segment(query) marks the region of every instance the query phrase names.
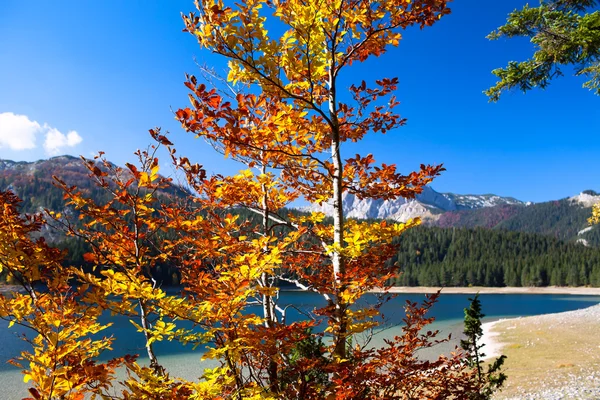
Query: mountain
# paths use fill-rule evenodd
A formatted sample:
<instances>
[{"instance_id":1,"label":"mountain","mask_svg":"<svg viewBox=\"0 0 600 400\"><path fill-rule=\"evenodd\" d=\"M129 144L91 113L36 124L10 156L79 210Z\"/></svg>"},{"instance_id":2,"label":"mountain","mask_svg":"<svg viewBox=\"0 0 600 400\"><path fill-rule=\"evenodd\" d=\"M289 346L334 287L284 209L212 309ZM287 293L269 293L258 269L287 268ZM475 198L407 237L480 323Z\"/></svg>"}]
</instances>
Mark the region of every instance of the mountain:
<instances>
[{"instance_id":1,"label":"mountain","mask_svg":"<svg viewBox=\"0 0 600 400\"><path fill-rule=\"evenodd\" d=\"M511 197L503 197L492 194L474 195L462 195L451 193L446 193L442 195L457 204L457 210L486 208L507 205L524 205L526 203Z\"/></svg>"},{"instance_id":2,"label":"mountain","mask_svg":"<svg viewBox=\"0 0 600 400\"><path fill-rule=\"evenodd\" d=\"M76 186L83 194L92 198L98 202L106 201L109 195L105 190L97 187L89 176L89 171L85 166L80 158L65 155L55 157L45 160L40 160L33 162L17 162L9 160L0 160L0 190L11 190L22 199L21 212L32 213L41 211L45 208L62 213L65 209L65 202L63 198L63 191L55 186L53 176L57 176L67 184ZM171 188L164 190L165 193L174 194L183 193L183 189L174 184ZM105 168L98 163L99 168Z\"/></svg>"},{"instance_id":3,"label":"mountain","mask_svg":"<svg viewBox=\"0 0 600 400\"><path fill-rule=\"evenodd\" d=\"M511 197L503 197L491 194L479 195L463 195L451 193L440 193L429 187L425 187L422 193L417 195L416 199L376 200L368 199L360 200L351 194L345 193L343 199L344 212L349 218L366 219L390 219L402 222L415 217L421 217L426 225L444 228L485 228L548 235L560 240L573 241L589 246L600 246L600 229L596 226L590 228L587 220L591 214L591 208L593 204L600 202L600 193L589 190L569 198L541 203L525 203ZM328 215L334 213L331 204L325 204L321 206L313 205L303 209L307 211L321 211Z\"/></svg>"},{"instance_id":4,"label":"mountain","mask_svg":"<svg viewBox=\"0 0 600 400\"><path fill-rule=\"evenodd\" d=\"M75 185L95 197L102 195L101 191L96 188L88 177L88 172L80 159L70 156L60 156L34 162L18 162L7 160L0 160L0 190L12 190L22 199L21 208L22 212L33 213L41 211L45 208L62 212L64 208L63 191L53 185L53 175L59 176L70 185Z\"/></svg>"},{"instance_id":5,"label":"mountain","mask_svg":"<svg viewBox=\"0 0 600 400\"><path fill-rule=\"evenodd\" d=\"M397 239L400 244L399 252L395 260L403 273L394 283L404 285L525 285L600 285L600 248L600 226L589 227L587 220L591 213L591 205L600 201L600 194L593 191L586 191L570 198L540 203L524 203L513 198L493 195L463 195L438 192L427 186L415 200L400 199L395 201L359 200L347 193L344 197L344 210L350 218L391 218L403 220L416 216L424 216L425 226L410 230ZM98 202L106 201L107 195L105 191L96 187L88 177L88 171L78 157L61 156L29 163L0 160L0 190L11 189L23 199L21 211L32 213L47 208L69 214L64 202L62 190L54 187L52 175L58 176L70 185L75 185L86 195ZM72 265L84 265L83 254L89 250L83 242L46 230L42 233L57 246L69 250L66 262ZM242 219L259 223L256 214L235 210ZM168 283L174 269L167 267L162 270L161 281ZM181 188L174 186L168 192L185 194ZM331 213L331 206L311 208Z\"/></svg>"},{"instance_id":6,"label":"mountain","mask_svg":"<svg viewBox=\"0 0 600 400\"><path fill-rule=\"evenodd\" d=\"M450 211L442 214L431 224L439 227L470 228L480 227L512 231L541 234L551 236L561 240L576 241L588 246L600 246L600 229L596 226L589 226L588 219L591 214L591 206L600 201L600 195L593 191L585 191L576 196L559 200L539 203L531 203L525 206L513 205L503 205L479 209Z\"/></svg>"},{"instance_id":7,"label":"mountain","mask_svg":"<svg viewBox=\"0 0 600 400\"><path fill-rule=\"evenodd\" d=\"M593 191L585 191L573 197L554 201L539 203L525 203L511 197L503 197L491 194L477 195L465 195L450 193L439 193L427 185L417 199L377 200L361 200L345 192L343 205L346 215L351 218L391 219L401 221L418 216L423 218L425 225L447 228L485 228L548 235L560 240L572 241L591 246L600 246L600 230L598 226L589 227L587 220L591 213L591 206L600 201L600 194ZM34 162L18 162L0 159L0 190L11 189L23 199L22 211L30 213L40 211L45 208L64 213L65 209L62 191L53 185L53 174L62 178L67 184L76 186L86 195L100 202L106 200L108 195L105 191L96 187L88 177L88 171L79 158L68 156L61 156ZM305 211L318 210L331 216L333 210L330 204L307 207ZM184 195L181 188L174 186L170 193L179 192Z\"/></svg>"},{"instance_id":8,"label":"mountain","mask_svg":"<svg viewBox=\"0 0 600 400\"><path fill-rule=\"evenodd\" d=\"M89 197L99 204L106 203L111 196L106 189L99 188L89 176L89 171L80 159L72 156L60 156L34 162L18 162L7 160L0 160L0 190L11 190L22 199L20 211L26 213L36 213L47 209L72 216L71 221L76 224L80 223L72 207L66 207L62 189L54 186L53 175L58 177L68 185L75 185L85 197ZM41 231L46 240L55 246L66 251L64 262L68 265L83 266L87 272L94 272L84 259L84 254L90 251L89 245L79 238L67 236L61 231L44 226ZM153 277L165 284L172 284L176 266L162 265L153 272ZM156 197L162 197L167 201L187 195L184 189L176 185L155 192ZM5 276L0 270L0 283ZM101 169L106 168L100 163L95 164ZM124 170L124 178L128 172Z\"/></svg>"},{"instance_id":9,"label":"mountain","mask_svg":"<svg viewBox=\"0 0 600 400\"><path fill-rule=\"evenodd\" d=\"M521 206L526 204L511 197L503 197L491 194L479 195L460 195L452 193L439 193L427 185L421 194L417 195L415 199L408 199L400 198L393 200L381 200L365 199L361 200L348 193L343 194L343 206L345 214L350 218L365 219L371 218L384 219L391 219L402 222L415 217L420 217L431 222L437 220L444 212L485 208L508 205ZM321 206L315 205L304 208L308 211L321 211L328 215L332 215L333 209L332 204L325 204Z\"/></svg>"}]
</instances>

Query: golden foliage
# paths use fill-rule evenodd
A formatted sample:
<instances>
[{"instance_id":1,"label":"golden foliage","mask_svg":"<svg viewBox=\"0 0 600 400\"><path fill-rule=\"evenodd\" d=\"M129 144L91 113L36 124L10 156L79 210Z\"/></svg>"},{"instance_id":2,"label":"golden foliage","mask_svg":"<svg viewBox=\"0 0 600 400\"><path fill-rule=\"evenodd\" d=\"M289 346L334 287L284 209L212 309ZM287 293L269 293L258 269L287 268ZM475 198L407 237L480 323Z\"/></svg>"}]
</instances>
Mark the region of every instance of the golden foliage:
<instances>
[{"instance_id":1,"label":"golden foliage","mask_svg":"<svg viewBox=\"0 0 600 400\"><path fill-rule=\"evenodd\" d=\"M416 350L434 344L435 332L421 333L430 320L425 315L435 298L421 306L407 304L404 332L377 350L355 340L362 335L368 338L381 321L380 304L359 308L358 301L370 288L386 288L398 267L387 262L397 249L393 238L419 223L359 222L345 219L341 211L341 193L347 191L361 198L412 198L444 168L424 165L406 176L397 172L395 165L376 165L372 154L341 160L340 149L344 142L361 140L368 132L388 132L406 121L393 111L399 104L393 96L398 79L379 79L372 88L364 82L351 86L346 100L338 96L337 80L343 69L381 54L400 41L402 28L430 25L449 12L445 0L341 1L282 1L248 0L230 5L220 1L196 2L198 12L183 17L188 31L196 37L200 45L228 59L231 96L188 76L191 106L175 112L184 129L207 140L216 150L246 165L236 176L208 176L201 166L178 154L170 140L157 129L149 131L157 143L147 151L137 151L138 166L115 167L101 156L84 161L97 185L106 191L105 201L95 201L57 178L73 213L51 215L53 225L86 242L92 249L85 257L92 271L60 266L60 254L40 240L29 239L44 223L39 217L22 218L16 211L16 199L7 193L1 198L4 212L0 227L0 264L24 285L26 293L2 299L0 316L32 328L39 336L31 342L34 353L24 353L26 378L36 398L70 398L90 394L104 395L115 384L114 369L121 366L128 374L122 386L112 388L111 398L134 399L314 399L445 398L478 391L471 371L459 355L430 362L417 359ZM150 362L146 367L130 354L103 364L96 360L113 339L97 335L107 328L96 319L109 313L128 317L141 336ZM203 370L200 380L192 382L171 375L160 363L154 345L161 340L206 347L202 358L217 360L218 368ZM325 303L292 323L287 314L294 306L280 303L281 281L320 295ZM176 168L184 173L191 192L182 200L166 194L174 188L169 180L160 176L156 150L165 145ZM300 198L317 203L332 202L338 212L330 224L322 213L297 216L283 208ZM182 291L178 296L166 293L155 278L156 269L164 265L176 268ZM40 279L48 284L49 291L41 294L31 288ZM240 217L237 208L257 215L257 223ZM266 29L273 24L279 28L276 38Z\"/></svg>"},{"instance_id":2,"label":"golden foliage","mask_svg":"<svg viewBox=\"0 0 600 400\"><path fill-rule=\"evenodd\" d=\"M589 220L590 224L599 224L600 222L600 204L595 204L593 207L592 211L592 215Z\"/></svg>"}]
</instances>

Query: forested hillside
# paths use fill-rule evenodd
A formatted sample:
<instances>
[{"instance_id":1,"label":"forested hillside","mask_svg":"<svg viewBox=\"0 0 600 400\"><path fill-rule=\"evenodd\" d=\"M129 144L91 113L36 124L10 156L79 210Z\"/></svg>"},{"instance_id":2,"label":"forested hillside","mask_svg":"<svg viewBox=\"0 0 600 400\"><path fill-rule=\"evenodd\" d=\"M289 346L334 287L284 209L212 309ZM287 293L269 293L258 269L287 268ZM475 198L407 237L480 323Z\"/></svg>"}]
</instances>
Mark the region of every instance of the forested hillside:
<instances>
[{"instance_id":1,"label":"forested hillside","mask_svg":"<svg viewBox=\"0 0 600 400\"><path fill-rule=\"evenodd\" d=\"M539 203L531 206L525 207L512 217L499 223L496 228L532 233L539 233L555 237L559 239L569 240L576 238L579 231L588 226L588 220L591 214L591 208L581 206L568 199Z\"/></svg>"},{"instance_id":2,"label":"forested hillside","mask_svg":"<svg viewBox=\"0 0 600 400\"><path fill-rule=\"evenodd\" d=\"M21 208L22 212L32 213L40 211L45 208L58 211L64 208L63 192L55 186L53 176L56 175L70 184L76 186L85 193L99 201L108 198L103 191L97 188L88 177L88 172L80 159L69 156L61 156L32 163L0 160L0 190L10 189L22 199Z\"/></svg>"},{"instance_id":3,"label":"forested hillside","mask_svg":"<svg viewBox=\"0 0 600 400\"><path fill-rule=\"evenodd\" d=\"M419 227L406 232L399 240L400 250L395 260L401 273L394 284L405 286L529 286L565 285L572 286L588 285L600 286L600 249L587 247L581 244L564 241L545 235L478 228L453 228Z\"/></svg>"},{"instance_id":4,"label":"forested hillside","mask_svg":"<svg viewBox=\"0 0 600 400\"><path fill-rule=\"evenodd\" d=\"M66 207L63 190L56 186L53 176L60 178L68 185L76 186L85 196L93 199L96 204L105 204L111 196L106 189L98 187L89 176L89 171L80 158L69 156L59 156L44 160L40 160L36 162L16 162L8 160L0 160L0 190L11 190L21 198L20 211L29 214L41 212L46 209L61 213L77 224L78 219L71 207ZM71 236L67 236L60 230L44 227L41 232L48 242L64 251L64 264L87 267L84 257L85 253L90 251L89 246L81 239ZM178 274L174 275L175 269L167 264L156 269L155 278L166 284L176 283ZM166 198L178 198L185 195L185 189L174 185L157 194ZM0 281L4 280L5 275L0 274Z\"/></svg>"},{"instance_id":5,"label":"forested hillside","mask_svg":"<svg viewBox=\"0 0 600 400\"><path fill-rule=\"evenodd\" d=\"M32 213L39 212L45 208L55 211L63 211L65 204L62 190L55 186L54 176L58 177L69 185L75 186L85 195L93 199L98 203L103 203L110 197L106 190L97 186L89 176L89 171L80 158L69 156L60 156L34 162L16 162L8 160L0 160L0 190L10 189L22 199L21 212ZM183 188L175 185L164 191L166 194L185 195Z\"/></svg>"},{"instance_id":6,"label":"forested hillside","mask_svg":"<svg viewBox=\"0 0 600 400\"><path fill-rule=\"evenodd\" d=\"M597 227L581 232L589 226L588 221L591 214L591 207L586 207L570 199L564 199L553 201L526 205L504 205L482 209L453 211L444 213L433 225L445 228L451 227L464 228L484 227L485 228L541 234L568 241L574 241L584 238L588 245L595 247L600 246L600 234Z\"/></svg>"},{"instance_id":7,"label":"forested hillside","mask_svg":"<svg viewBox=\"0 0 600 400\"><path fill-rule=\"evenodd\" d=\"M398 285L417 286L463 286L472 285L495 286L600 285L600 249L589 248L575 241L583 237L590 246L600 245L600 230L596 227L578 235L591 213L590 209L566 199L533 205L502 205L480 209L455 211L443 213L438 221L439 227L421 227L410 230L397 239L401 249L395 260L402 273L394 283ZM34 213L46 208L60 212L71 212L65 206L62 190L54 186L52 175L59 176L70 185L75 185L99 204L107 199L106 191L95 186L81 160L73 157L62 156L33 163L0 161L0 190L11 189L23 199L21 212ZM55 245L66 250L65 264L85 266L83 254L90 250L83 241L47 229L44 234ZM157 271L158 278L166 284L178 283L174 266L165 265ZM260 216L246 210L232 208L231 213L238 214L241 220L247 220L252 224L260 224ZM184 189L175 186L171 189L175 195ZM285 210L281 213L301 213L296 210Z\"/></svg>"}]
</instances>

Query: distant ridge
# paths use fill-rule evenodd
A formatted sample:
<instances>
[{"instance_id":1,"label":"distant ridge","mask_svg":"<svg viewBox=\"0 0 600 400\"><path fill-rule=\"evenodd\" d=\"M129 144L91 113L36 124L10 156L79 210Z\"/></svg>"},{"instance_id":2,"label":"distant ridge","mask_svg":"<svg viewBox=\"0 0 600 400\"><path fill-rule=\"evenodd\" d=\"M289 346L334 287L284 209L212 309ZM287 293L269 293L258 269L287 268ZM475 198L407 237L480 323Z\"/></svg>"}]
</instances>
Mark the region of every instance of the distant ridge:
<instances>
[{"instance_id":1,"label":"distant ridge","mask_svg":"<svg viewBox=\"0 0 600 400\"><path fill-rule=\"evenodd\" d=\"M515 205L522 206L526 203L511 197L503 197L492 194L476 195L463 195L451 193L439 193L427 185L421 194L417 195L416 199L377 200L369 199L359 200L353 194L345 193L343 197L343 208L348 217L363 219L370 218L391 219L403 222L411 218L420 217L430 221L436 221L442 213L449 211L468 210L492 207L503 205ZM314 205L304 208L309 211L321 211L328 215L332 215L333 209L329 203L321 206Z\"/></svg>"},{"instance_id":2,"label":"distant ridge","mask_svg":"<svg viewBox=\"0 0 600 400\"><path fill-rule=\"evenodd\" d=\"M350 218L390 218L402 220L421 215L425 225L411 230L395 239L401 245L396 260L402 273L394 283L401 285L459 285L474 284L493 286L511 285L519 286L600 284L600 252L600 226L590 227L587 221L591 213L591 204L600 201L599 192L588 190L569 198L539 203L525 203L516 199L492 194L468 195L440 193L429 187L425 187L423 193L412 200L401 199L394 201L365 201L348 194L344 195L344 210ZM53 185L52 175L58 176L69 185L75 185L87 196L99 202L105 201L108 193L96 187L88 177L88 171L80 159L68 155L32 162L18 162L0 159L0 190L11 189L23 199L21 211L32 213L47 208L67 215L74 211L65 205L62 191ZM88 250L82 241L45 229L42 233L50 243L68 251L67 264L85 266L83 255ZM255 214L232 210L251 223L257 223ZM161 273L163 282L169 283L174 269L164 268ZM327 213L331 206L310 207ZM174 185L171 193L183 193Z\"/></svg>"},{"instance_id":3,"label":"distant ridge","mask_svg":"<svg viewBox=\"0 0 600 400\"><path fill-rule=\"evenodd\" d=\"M69 185L73 185L90 197L99 202L107 196L104 190L98 188L88 176L89 172L80 158L67 155L63 155L40 160L32 162L16 161L0 159L0 191L9 189L16 193L22 200L21 208L22 212L33 213L47 208L54 211L64 212L65 207L62 190L54 186L53 176L57 176ZM163 192L175 194L184 190L176 185L174 185Z\"/></svg>"},{"instance_id":4,"label":"distant ridge","mask_svg":"<svg viewBox=\"0 0 600 400\"><path fill-rule=\"evenodd\" d=\"M344 210L347 217L361 219L392 219L398 221L404 221L416 217L421 217L426 225L447 228L478 228L495 229L548 235L561 240L577 242L589 246L600 246L600 230L598 226L590 228L587 220L590 216L592 204L600 202L600 193L593 190L586 190L570 198L539 203L525 203L517 199L490 194L475 195L471 194L439 193L427 185L415 200L399 199L391 201L375 200L360 200L349 194L344 194ZM61 212L65 209L62 191L54 186L52 176L58 176L70 185L74 185L91 197L100 201L106 194L95 186L88 177L88 171L79 158L71 156L57 156L49 159L31 162L0 160L0 190L11 189L24 200L21 208L23 212L37 212L45 208ZM303 207L304 211L322 211L330 215L332 211L331 205ZM183 190L174 184L173 192Z\"/></svg>"},{"instance_id":5,"label":"distant ridge","mask_svg":"<svg viewBox=\"0 0 600 400\"><path fill-rule=\"evenodd\" d=\"M559 200L537 203L526 203L511 197L503 197L492 194L476 195L463 195L451 193L440 193L429 187L425 187L422 194L411 200L399 199L390 201L376 200L360 200L349 194L344 195L344 211L349 218L366 219L390 219L403 222L411 218L419 217L423 219L425 225L447 228L482 228L542 234L566 241L574 241L587 246L600 246L600 230L597 226L589 227L588 220L593 204L600 202L600 194L592 190L586 190L575 196ZM321 211L330 216L333 210L330 204L319 206L314 205L304 208L305 211Z\"/></svg>"}]
</instances>

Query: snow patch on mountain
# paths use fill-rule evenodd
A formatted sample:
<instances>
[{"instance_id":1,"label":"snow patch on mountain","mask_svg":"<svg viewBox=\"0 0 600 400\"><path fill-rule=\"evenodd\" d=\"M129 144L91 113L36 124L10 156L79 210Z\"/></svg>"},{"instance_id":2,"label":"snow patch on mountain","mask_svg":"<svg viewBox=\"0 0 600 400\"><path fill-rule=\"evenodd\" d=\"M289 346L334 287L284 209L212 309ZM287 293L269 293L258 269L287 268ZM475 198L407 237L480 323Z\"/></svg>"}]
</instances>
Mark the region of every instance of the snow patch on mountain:
<instances>
[{"instance_id":1,"label":"snow patch on mountain","mask_svg":"<svg viewBox=\"0 0 600 400\"><path fill-rule=\"evenodd\" d=\"M525 204L521 201L511 197L502 197L494 194L472 195L462 195L450 193L442 194L455 203L458 209L475 209L489 207L493 207L499 205L522 205Z\"/></svg>"},{"instance_id":2,"label":"snow patch on mountain","mask_svg":"<svg viewBox=\"0 0 600 400\"><path fill-rule=\"evenodd\" d=\"M594 226L591 226L587 227L578 232L577 235L580 236L590 231L594 228Z\"/></svg>"},{"instance_id":3,"label":"snow patch on mountain","mask_svg":"<svg viewBox=\"0 0 600 400\"><path fill-rule=\"evenodd\" d=\"M576 243L581 244L586 247L590 247L589 243L586 239L580 238L576 240Z\"/></svg>"}]
</instances>

